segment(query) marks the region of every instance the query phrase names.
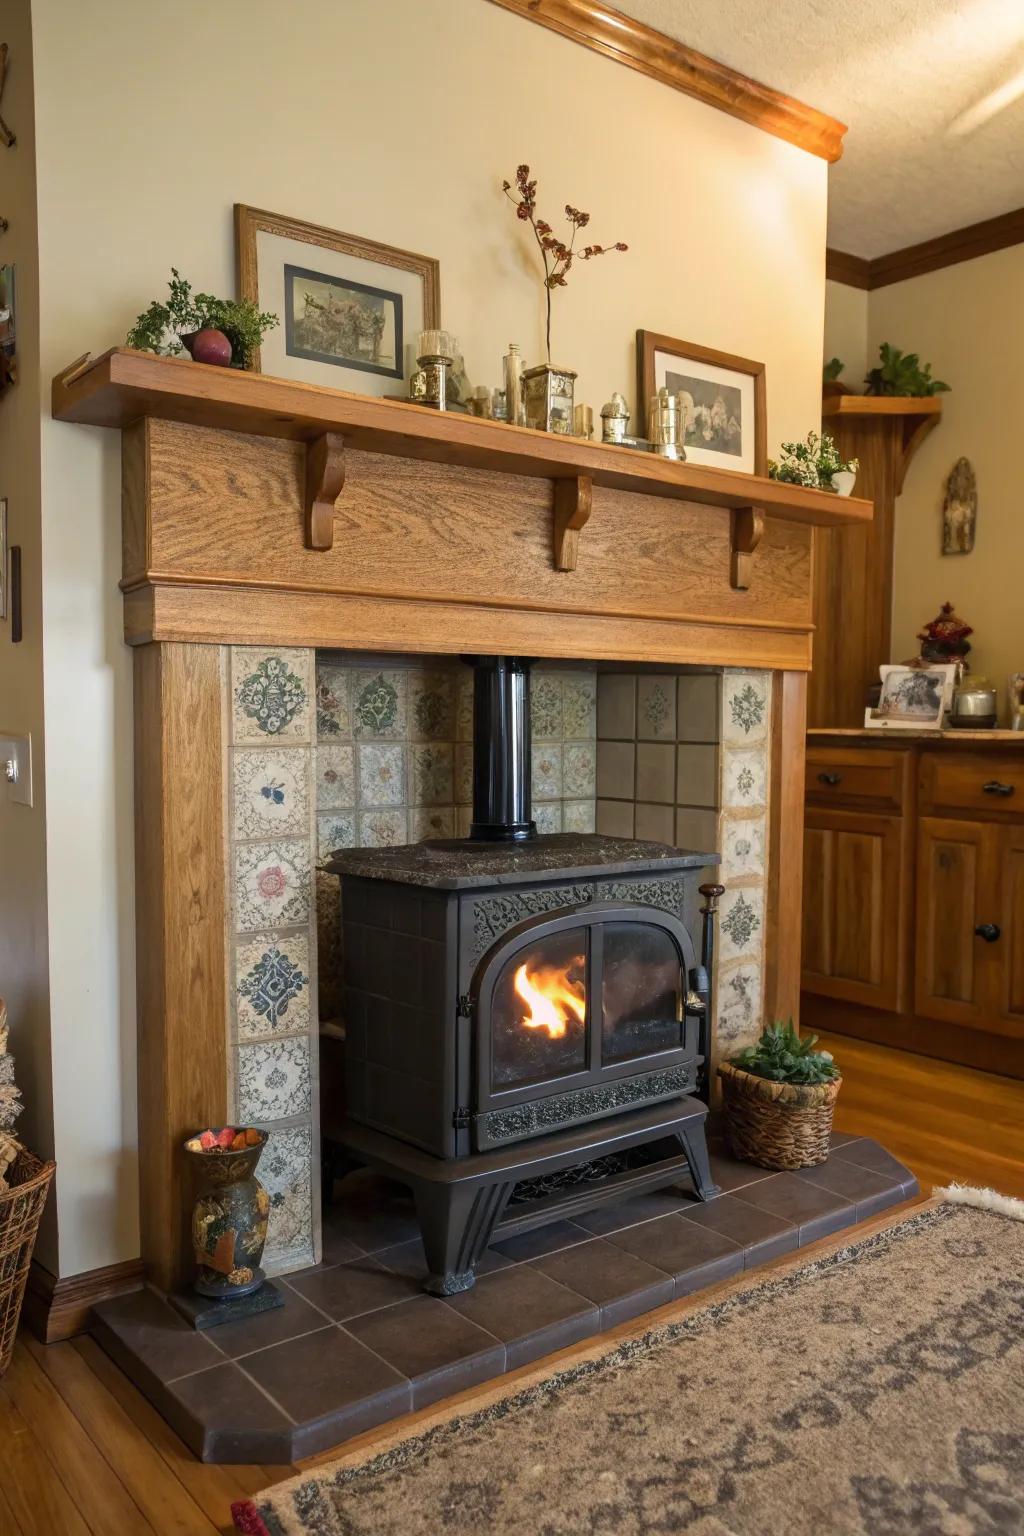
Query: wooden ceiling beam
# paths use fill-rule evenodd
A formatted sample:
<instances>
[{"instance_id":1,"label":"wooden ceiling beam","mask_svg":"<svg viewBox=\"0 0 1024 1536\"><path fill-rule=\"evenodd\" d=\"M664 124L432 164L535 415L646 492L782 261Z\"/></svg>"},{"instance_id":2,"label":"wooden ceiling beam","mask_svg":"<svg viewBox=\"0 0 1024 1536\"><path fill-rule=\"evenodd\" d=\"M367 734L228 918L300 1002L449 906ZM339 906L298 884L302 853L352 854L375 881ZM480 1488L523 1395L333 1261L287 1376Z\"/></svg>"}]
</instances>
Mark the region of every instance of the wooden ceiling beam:
<instances>
[{"instance_id":1,"label":"wooden ceiling beam","mask_svg":"<svg viewBox=\"0 0 1024 1536\"><path fill-rule=\"evenodd\" d=\"M831 248L826 250L826 278L858 288L873 290L986 255L1024 242L1024 207L875 258L867 259Z\"/></svg>"},{"instance_id":2,"label":"wooden ceiling beam","mask_svg":"<svg viewBox=\"0 0 1024 1536\"><path fill-rule=\"evenodd\" d=\"M715 108L830 162L840 159L846 125L819 110L752 79L597 0L489 0L502 7Z\"/></svg>"}]
</instances>

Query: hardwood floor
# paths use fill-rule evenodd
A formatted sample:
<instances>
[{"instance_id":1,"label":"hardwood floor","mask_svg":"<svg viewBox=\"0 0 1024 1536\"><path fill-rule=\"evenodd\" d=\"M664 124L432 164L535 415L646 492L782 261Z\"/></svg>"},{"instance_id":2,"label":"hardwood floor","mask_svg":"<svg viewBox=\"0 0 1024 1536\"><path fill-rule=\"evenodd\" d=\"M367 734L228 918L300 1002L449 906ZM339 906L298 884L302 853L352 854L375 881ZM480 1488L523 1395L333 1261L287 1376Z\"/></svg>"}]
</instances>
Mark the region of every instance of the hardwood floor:
<instances>
[{"instance_id":1,"label":"hardwood floor","mask_svg":"<svg viewBox=\"0 0 1024 1536\"><path fill-rule=\"evenodd\" d=\"M0 1394L0 1536L212 1536L231 1532L230 1504L288 1476L299 1468L202 1465L89 1337L45 1347L23 1333ZM839 1036L820 1037L834 1051L845 1074L837 1111L837 1127L875 1137L916 1171L923 1189L955 1180L988 1185L1024 1198L1024 1082L999 1078ZM489 1391L485 1386L461 1395L469 1409ZM586 1348L561 1352L559 1365ZM366 1444L388 1432L383 1430L361 1438Z\"/></svg>"}]
</instances>

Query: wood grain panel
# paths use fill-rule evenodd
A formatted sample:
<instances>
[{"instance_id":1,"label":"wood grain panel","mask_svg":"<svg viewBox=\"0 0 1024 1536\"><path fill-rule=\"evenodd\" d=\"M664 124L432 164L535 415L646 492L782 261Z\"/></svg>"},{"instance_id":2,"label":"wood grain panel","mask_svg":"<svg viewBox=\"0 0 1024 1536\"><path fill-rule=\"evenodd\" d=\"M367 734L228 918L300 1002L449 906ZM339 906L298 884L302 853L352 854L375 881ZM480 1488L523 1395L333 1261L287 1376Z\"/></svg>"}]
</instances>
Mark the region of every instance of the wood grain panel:
<instances>
[{"instance_id":1,"label":"wood grain panel","mask_svg":"<svg viewBox=\"0 0 1024 1536\"><path fill-rule=\"evenodd\" d=\"M121 446L122 470L121 504L122 518L122 583L129 584L143 580L151 565L151 552L149 538L149 465L148 438L145 422L139 421L124 429Z\"/></svg>"},{"instance_id":2,"label":"wood grain panel","mask_svg":"<svg viewBox=\"0 0 1024 1536\"><path fill-rule=\"evenodd\" d=\"M187 1194L182 1143L189 1133L207 1124L222 1124L228 1108L224 1007L225 943L224 933L225 891L223 835L221 653L216 646L168 644L140 647L135 654L136 933L139 1049L139 1137L141 1250L151 1278L166 1290L183 1280L187 1265Z\"/></svg>"},{"instance_id":3,"label":"wood grain panel","mask_svg":"<svg viewBox=\"0 0 1024 1536\"><path fill-rule=\"evenodd\" d=\"M880 1008L894 1008L900 1005L905 967L906 911L912 876L907 829L900 817L809 807L806 814L805 839L803 985L805 991Z\"/></svg>"},{"instance_id":4,"label":"wood grain panel","mask_svg":"<svg viewBox=\"0 0 1024 1536\"><path fill-rule=\"evenodd\" d=\"M496 4L702 102L834 163L841 155L846 126L825 113L746 76L598 0L492 0Z\"/></svg>"},{"instance_id":5,"label":"wood grain panel","mask_svg":"<svg viewBox=\"0 0 1024 1536\"><path fill-rule=\"evenodd\" d=\"M921 766L921 797L923 807L929 811L951 810L956 813L968 812L987 818L1012 818L1019 821L1024 809L1024 759L1019 755L1002 755L992 752L976 752L952 755L924 754Z\"/></svg>"},{"instance_id":6,"label":"wood grain panel","mask_svg":"<svg viewBox=\"0 0 1024 1536\"><path fill-rule=\"evenodd\" d=\"M765 1005L767 1018L799 1020L801 975L801 921L803 878L803 795L807 684L806 674L782 672L773 677L771 774Z\"/></svg>"},{"instance_id":7,"label":"wood grain panel","mask_svg":"<svg viewBox=\"0 0 1024 1536\"><path fill-rule=\"evenodd\" d=\"M804 894L802 960L805 973L810 977L830 977L834 971L833 954L834 884L833 859L835 840L830 828L814 825L805 826L803 881Z\"/></svg>"},{"instance_id":8,"label":"wood grain panel","mask_svg":"<svg viewBox=\"0 0 1024 1536\"><path fill-rule=\"evenodd\" d=\"M954 1023L993 1028L995 1023L989 994L990 950L975 934L975 926L994 918L984 910L986 893L992 889L991 840L994 830L981 823L921 817L918 838L916 1007L919 1013Z\"/></svg>"},{"instance_id":9,"label":"wood grain panel","mask_svg":"<svg viewBox=\"0 0 1024 1536\"><path fill-rule=\"evenodd\" d=\"M1002 1017L1008 1028L1024 1035L1024 827L1018 825L1000 828L1000 892L997 920L1002 930L998 946L1000 954L1000 991L998 1001Z\"/></svg>"},{"instance_id":10,"label":"wood grain panel","mask_svg":"<svg viewBox=\"0 0 1024 1536\"><path fill-rule=\"evenodd\" d=\"M817 804L833 804L850 808L899 810L903 802L905 777L910 759L910 754L900 750L867 752L861 747L825 747L808 745L806 757L806 798Z\"/></svg>"}]
</instances>

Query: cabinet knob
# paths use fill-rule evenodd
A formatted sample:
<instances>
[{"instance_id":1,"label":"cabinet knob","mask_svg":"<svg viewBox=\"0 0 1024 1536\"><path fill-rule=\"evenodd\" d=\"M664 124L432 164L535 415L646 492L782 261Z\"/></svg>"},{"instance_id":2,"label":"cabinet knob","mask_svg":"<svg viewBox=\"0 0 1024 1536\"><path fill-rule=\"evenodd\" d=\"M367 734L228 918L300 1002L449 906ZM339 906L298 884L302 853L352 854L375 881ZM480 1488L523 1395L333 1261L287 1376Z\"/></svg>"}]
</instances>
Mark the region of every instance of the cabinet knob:
<instances>
[{"instance_id":1,"label":"cabinet knob","mask_svg":"<svg viewBox=\"0 0 1024 1536\"><path fill-rule=\"evenodd\" d=\"M994 943L1001 937L1001 929L997 924L991 923L983 923L975 927L975 935L981 938L987 943Z\"/></svg>"},{"instance_id":2,"label":"cabinet knob","mask_svg":"<svg viewBox=\"0 0 1024 1536\"><path fill-rule=\"evenodd\" d=\"M834 787L841 783L841 775L834 772L826 772L822 771L817 775L818 781L825 785Z\"/></svg>"},{"instance_id":3,"label":"cabinet knob","mask_svg":"<svg viewBox=\"0 0 1024 1536\"><path fill-rule=\"evenodd\" d=\"M1007 784L996 780L990 780L982 786L983 792L990 795L1005 797L1009 797L1013 795L1015 791L1015 786L1011 784Z\"/></svg>"}]
</instances>

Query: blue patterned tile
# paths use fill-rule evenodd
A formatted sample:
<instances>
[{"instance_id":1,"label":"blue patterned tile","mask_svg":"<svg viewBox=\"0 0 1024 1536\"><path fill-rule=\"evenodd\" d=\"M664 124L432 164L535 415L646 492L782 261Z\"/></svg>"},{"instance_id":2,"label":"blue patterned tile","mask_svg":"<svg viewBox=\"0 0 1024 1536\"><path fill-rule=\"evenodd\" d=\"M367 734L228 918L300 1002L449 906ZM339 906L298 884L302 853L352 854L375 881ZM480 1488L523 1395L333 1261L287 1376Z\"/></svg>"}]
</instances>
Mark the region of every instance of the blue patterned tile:
<instances>
[{"instance_id":1,"label":"blue patterned tile","mask_svg":"<svg viewBox=\"0 0 1024 1536\"><path fill-rule=\"evenodd\" d=\"M239 1120L250 1125L309 1113L311 1106L310 1046L308 1034L274 1040L238 1045L237 1050L237 1080L236 1101Z\"/></svg>"},{"instance_id":2,"label":"blue patterned tile","mask_svg":"<svg viewBox=\"0 0 1024 1536\"><path fill-rule=\"evenodd\" d=\"M308 933L270 934L238 943L235 952L234 987L237 1030L240 1039L252 1039L284 1032L296 1032L310 1028L310 949Z\"/></svg>"},{"instance_id":3,"label":"blue patterned tile","mask_svg":"<svg viewBox=\"0 0 1024 1536\"><path fill-rule=\"evenodd\" d=\"M269 1136L257 1172L270 1198L268 1233L263 1264L268 1273L281 1273L310 1265L315 1261L313 1224L312 1133L309 1124L278 1129L269 1126Z\"/></svg>"},{"instance_id":4,"label":"blue patterned tile","mask_svg":"<svg viewBox=\"0 0 1024 1536\"><path fill-rule=\"evenodd\" d=\"M236 838L265 838L306 833L309 820L309 750L304 747L283 747L271 749L237 748L232 752L232 777L234 828Z\"/></svg>"}]
</instances>

